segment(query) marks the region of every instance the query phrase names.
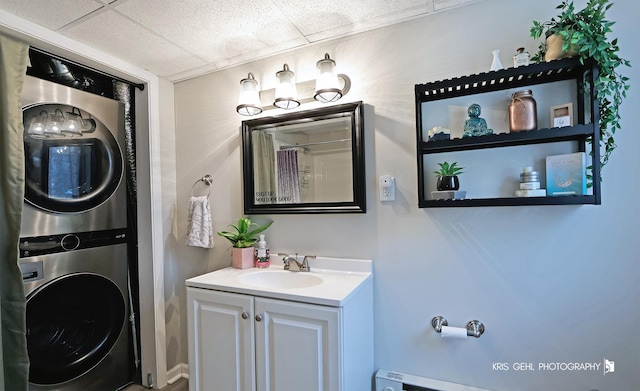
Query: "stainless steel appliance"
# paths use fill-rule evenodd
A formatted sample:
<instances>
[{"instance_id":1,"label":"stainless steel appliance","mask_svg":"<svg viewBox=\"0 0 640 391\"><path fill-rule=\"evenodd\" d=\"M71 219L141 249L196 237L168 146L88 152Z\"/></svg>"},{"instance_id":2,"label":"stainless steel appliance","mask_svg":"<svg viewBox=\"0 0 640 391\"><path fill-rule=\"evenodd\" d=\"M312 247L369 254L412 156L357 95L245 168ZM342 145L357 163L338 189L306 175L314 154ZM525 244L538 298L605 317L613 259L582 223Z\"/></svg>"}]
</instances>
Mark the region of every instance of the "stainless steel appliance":
<instances>
[{"instance_id":1,"label":"stainless steel appliance","mask_svg":"<svg viewBox=\"0 0 640 391\"><path fill-rule=\"evenodd\" d=\"M123 148L125 144L124 105L118 101L37 78L27 75L22 93L25 159L25 198L20 237L21 266L27 302L27 342L30 362L29 389L35 391L115 390L131 382L134 376L134 351L129 274L127 232L127 200L124 170Z\"/></svg>"},{"instance_id":2,"label":"stainless steel appliance","mask_svg":"<svg viewBox=\"0 0 640 391\"><path fill-rule=\"evenodd\" d=\"M127 227L126 186L123 177L123 155L122 148L125 144L124 117L124 105L118 101L33 77L26 76L22 96L24 126L25 166L25 204L22 217L21 236L36 236L123 228Z\"/></svg>"},{"instance_id":3,"label":"stainless steel appliance","mask_svg":"<svg viewBox=\"0 0 640 391\"><path fill-rule=\"evenodd\" d=\"M130 302L128 278L126 234L124 229L20 238L20 267L22 271L27 303L26 317L27 329L27 344L30 360L29 391L42 391L115 390L131 382L134 376L132 365L132 336Z\"/></svg>"}]
</instances>

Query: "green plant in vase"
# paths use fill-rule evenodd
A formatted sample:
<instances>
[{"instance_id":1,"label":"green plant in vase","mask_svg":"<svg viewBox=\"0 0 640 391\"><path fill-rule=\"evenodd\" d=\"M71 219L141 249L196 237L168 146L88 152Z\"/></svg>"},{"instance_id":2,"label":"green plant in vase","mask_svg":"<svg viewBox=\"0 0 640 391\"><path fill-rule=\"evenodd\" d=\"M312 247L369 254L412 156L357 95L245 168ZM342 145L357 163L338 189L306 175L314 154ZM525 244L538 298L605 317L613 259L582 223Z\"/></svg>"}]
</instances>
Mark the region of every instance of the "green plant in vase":
<instances>
[{"instance_id":1,"label":"green plant in vase","mask_svg":"<svg viewBox=\"0 0 640 391\"><path fill-rule=\"evenodd\" d=\"M234 228L235 232L229 231L219 231L218 235L229 240L233 246L232 255L232 267L242 269L253 266L254 252L253 246L259 239L259 234L264 231L272 225L273 221L267 223L262 226L252 222L248 217L241 217L236 225L231 224L230 227ZM257 228L252 229L253 225Z\"/></svg>"},{"instance_id":2,"label":"green plant in vase","mask_svg":"<svg viewBox=\"0 0 640 391\"><path fill-rule=\"evenodd\" d=\"M618 38L610 39L606 35L612 32L611 28L614 23L606 19L606 13L613 4L608 0L589 0L587 5L577 12L572 1L564 1L555 8L561 11L556 17L544 22L533 21L533 25L530 30L530 34L534 39L538 39L544 34L547 39L541 44L537 53L531 59L537 62L575 55L579 56L582 63L588 59L592 59L596 62L598 70L598 77L592 81L597 97L599 108L599 128L601 152L600 157L601 167L606 165L613 151L616 147L614 136L616 131L620 129L620 122L619 108L630 86L628 82L629 78L621 75L618 71L620 66L630 66L630 62L619 57ZM555 49L557 40L560 49Z\"/></svg>"},{"instance_id":3,"label":"green plant in vase","mask_svg":"<svg viewBox=\"0 0 640 391\"><path fill-rule=\"evenodd\" d=\"M464 168L457 165L457 162L450 163L446 162L441 163L437 163L441 169L433 172L437 177L437 183L436 187L438 191L459 190L459 182L458 175L462 174Z\"/></svg>"},{"instance_id":4,"label":"green plant in vase","mask_svg":"<svg viewBox=\"0 0 640 391\"><path fill-rule=\"evenodd\" d=\"M273 221L261 226L256 223L252 223L249 217L244 217L239 219L237 225L230 224L229 226L235 229L235 232L223 231L218 232L218 235L224 237L230 241L233 247L238 248L245 248L252 247L259 239L259 234L264 231L272 225ZM257 228L250 230L251 226L256 226Z\"/></svg>"}]
</instances>

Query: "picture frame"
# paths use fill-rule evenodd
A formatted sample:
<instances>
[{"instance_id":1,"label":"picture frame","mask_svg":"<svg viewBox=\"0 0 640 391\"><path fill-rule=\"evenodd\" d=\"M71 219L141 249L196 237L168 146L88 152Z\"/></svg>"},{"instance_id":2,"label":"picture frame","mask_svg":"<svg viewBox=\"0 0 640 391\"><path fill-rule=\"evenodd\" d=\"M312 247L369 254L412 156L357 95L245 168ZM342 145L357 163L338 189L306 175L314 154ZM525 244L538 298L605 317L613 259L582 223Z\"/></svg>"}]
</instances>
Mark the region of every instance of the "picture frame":
<instances>
[{"instance_id":1,"label":"picture frame","mask_svg":"<svg viewBox=\"0 0 640 391\"><path fill-rule=\"evenodd\" d=\"M574 123L573 118L573 103L566 103L561 105L551 106L550 109L550 121L551 127L556 127L560 128L562 127L573 126Z\"/></svg>"}]
</instances>

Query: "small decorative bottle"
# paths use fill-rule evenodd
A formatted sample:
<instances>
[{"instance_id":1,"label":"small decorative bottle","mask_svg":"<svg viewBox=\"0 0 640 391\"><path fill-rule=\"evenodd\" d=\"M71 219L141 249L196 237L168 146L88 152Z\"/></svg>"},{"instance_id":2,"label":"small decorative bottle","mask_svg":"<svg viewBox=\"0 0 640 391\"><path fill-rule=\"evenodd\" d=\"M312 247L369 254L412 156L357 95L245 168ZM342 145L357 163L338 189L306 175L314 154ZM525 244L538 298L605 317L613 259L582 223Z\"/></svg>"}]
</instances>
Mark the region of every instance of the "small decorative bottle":
<instances>
[{"instance_id":1,"label":"small decorative bottle","mask_svg":"<svg viewBox=\"0 0 640 391\"><path fill-rule=\"evenodd\" d=\"M260 268L265 268L269 267L270 263L270 251L268 247L267 249L267 244L265 239L265 235L259 235L258 247L255 250L255 267Z\"/></svg>"},{"instance_id":2,"label":"small decorative bottle","mask_svg":"<svg viewBox=\"0 0 640 391\"><path fill-rule=\"evenodd\" d=\"M531 90L522 90L514 93L509 106L509 117L510 131L513 132L528 131L537 129L537 106Z\"/></svg>"},{"instance_id":3,"label":"small decorative bottle","mask_svg":"<svg viewBox=\"0 0 640 391\"><path fill-rule=\"evenodd\" d=\"M528 52L525 52L525 48L523 47L519 47L521 48L518 48L516 53L513 58L514 62L514 67L525 66L529 65L530 56Z\"/></svg>"},{"instance_id":4,"label":"small decorative bottle","mask_svg":"<svg viewBox=\"0 0 640 391\"><path fill-rule=\"evenodd\" d=\"M500 50L497 49L492 51L493 58L491 66L490 71L495 71L503 69L503 66L500 60L499 56Z\"/></svg>"}]
</instances>

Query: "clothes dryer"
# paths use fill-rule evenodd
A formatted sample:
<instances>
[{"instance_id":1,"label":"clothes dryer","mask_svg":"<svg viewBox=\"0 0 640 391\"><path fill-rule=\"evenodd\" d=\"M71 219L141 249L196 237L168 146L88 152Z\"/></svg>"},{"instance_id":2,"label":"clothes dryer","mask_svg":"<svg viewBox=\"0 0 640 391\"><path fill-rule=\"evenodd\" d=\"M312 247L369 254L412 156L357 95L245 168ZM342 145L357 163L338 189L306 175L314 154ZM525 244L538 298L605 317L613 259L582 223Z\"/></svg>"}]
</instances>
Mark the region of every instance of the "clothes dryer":
<instances>
[{"instance_id":1,"label":"clothes dryer","mask_svg":"<svg viewBox=\"0 0 640 391\"><path fill-rule=\"evenodd\" d=\"M124 104L118 101L30 76L26 76L22 93L25 159L25 204L22 217L21 236L36 236L126 228L127 222L126 184L123 175L124 170L123 149L125 142L124 117Z\"/></svg>"},{"instance_id":2,"label":"clothes dryer","mask_svg":"<svg viewBox=\"0 0 640 391\"><path fill-rule=\"evenodd\" d=\"M95 231L21 238L19 264L22 271L26 297L27 346L30 360L29 391L63 391L116 390L132 382L135 372L133 365L132 318L128 279L126 230Z\"/></svg>"}]
</instances>

